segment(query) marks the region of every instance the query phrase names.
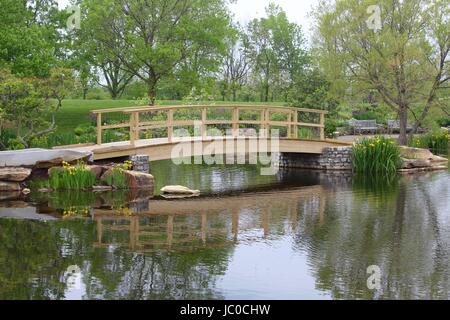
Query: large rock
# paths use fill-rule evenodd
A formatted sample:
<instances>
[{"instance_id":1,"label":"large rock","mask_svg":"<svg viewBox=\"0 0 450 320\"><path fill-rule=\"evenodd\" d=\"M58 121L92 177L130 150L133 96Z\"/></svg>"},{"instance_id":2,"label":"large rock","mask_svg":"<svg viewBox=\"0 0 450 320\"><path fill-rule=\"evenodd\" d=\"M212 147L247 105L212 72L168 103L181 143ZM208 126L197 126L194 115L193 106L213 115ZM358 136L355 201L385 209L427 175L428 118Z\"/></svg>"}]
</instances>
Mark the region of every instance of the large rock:
<instances>
[{"instance_id":1,"label":"large rock","mask_svg":"<svg viewBox=\"0 0 450 320\"><path fill-rule=\"evenodd\" d=\"M432 166L432 164L430 160L412 159L405 159L404 157L403 162L403 169L425 168L433 167Z\"/></svg>"},{"instance_id":2,"label":"large rock","mask_svg":"<svg viewBox=\"0 0 450 320\"><path fill-rule=\"evenodd\" d=\"M63 160L70 163L82 160L88 162L92 160L92 152L84 151L65 150L63 149L59 150L37 149L24 149L26 150L10 151L4 151L0 152L0 167L28 167L49 168L55 166L60 165Z\"/></svg>"},{"instance_id":3,"label":"large rock","mask_svg":"<svg viewBox=\"0 0 450 320\"><path fill-rule=\"evenodd\" d=\"M21 187L19 183L15 182L10 182L0 181L0 192L10 192L21 191Z\"/></svg>"},{"instance_id":4,"label":"large rock","mask_svg":"<svg viewBox=\"0 0 450 320\"><path fill-rule=\"evenodd\" d=\"M142 189L153 190L154 186L154 177L150 174L143 173L134 171L121 170L125 176L126 181L128 189ZM113 170L118 170L116 169L110 169L105 172L101 178L102 181L106 182L107 178L113 174Z\"/></svg>"},{"instance_id":5,"label":"large rock","mask_svg":"<svg viewBox=\"0 0 450 320\"><path fill-rule=\"evenodd\" d=\"M163 194L178 195L199 195L201 191L197 190L192 190L186 187L182 186L167 186L163 188L162 187L161 191Z\"/></svg>"},{"instance_id":6,"label":"large rock","mask_svg":"<svg viewBox=\"0 0 450 320\"><path fill-rule=\"evenodd\" d=\"M429 160L433 159L434 155L429 150L425 149L406 147L402 146L401 148L400 146L400 151L403 158L409 159L424 160Z\"/></svg>"},{"instance_id":7,"label":"large rock","mask_svg":"<svg viewBox=\"0 0 450 320\"><path fill-rule=\"evenodd\" d=\"M21 182L25 181L30 175L32 170L27 168L15 167L0 167L0 181Z\"/></svg>"},{"instance_id":8,"label":"large rock","mask_svg":"<svg viewBox=\"0 0 450 320\"><path fill-rule=\"evenodd\" d=\"M92 165L87 167L95 176L95 179L98 180L100 179L104 172L106 172L109 168L104 166L96 165Z\"/></svg>"}]
</instances>

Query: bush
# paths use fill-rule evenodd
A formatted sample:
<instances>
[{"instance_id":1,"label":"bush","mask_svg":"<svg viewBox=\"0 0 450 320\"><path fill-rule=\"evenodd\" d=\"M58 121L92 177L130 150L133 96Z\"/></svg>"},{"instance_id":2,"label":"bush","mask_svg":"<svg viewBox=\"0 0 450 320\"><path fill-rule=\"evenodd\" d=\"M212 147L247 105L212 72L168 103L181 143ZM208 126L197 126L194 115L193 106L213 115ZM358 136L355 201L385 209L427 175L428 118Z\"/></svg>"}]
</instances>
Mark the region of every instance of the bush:
<instances>
[{"instance_id":1,"label":"bush","mask_svg":"<svg viewBox=\"0 0 450 320\"><path fill-rule=\"evenodd\" d=\"M66 162L63 162L63 168L60 168L60 170L51 170L49 177L49 186L54 190L85 190L92 189L94 185L95 181L95 174L88 169L85 164L80 162L75 167Z\"/></svg>"},{"instance_id":2,"label":"bush","mask_svg":"<svg viewBox=\"0 0 450 320\"><path fill-rule=\"evenodd\" d=\"M439 130L419 136L414 138L410 141L409 146L417 148L423 148L430 149L433 153L438 154L444 154L442 155L448 154L450 139L450 134L448 130Z\"/></svg>"},{"instance_id":3,"label":"bush","mask_svg":"<svg viewBox=\"0 0 450 320\"><path fill-rule=\"evenodd\" d=\"M402 162L400 150L397 144L393 140L382 137L376 137L372 138L367 138L356 144L353 149L353 169L355 173L386 174L394 174L402 166Z\"/></svg>"}]
</instances>

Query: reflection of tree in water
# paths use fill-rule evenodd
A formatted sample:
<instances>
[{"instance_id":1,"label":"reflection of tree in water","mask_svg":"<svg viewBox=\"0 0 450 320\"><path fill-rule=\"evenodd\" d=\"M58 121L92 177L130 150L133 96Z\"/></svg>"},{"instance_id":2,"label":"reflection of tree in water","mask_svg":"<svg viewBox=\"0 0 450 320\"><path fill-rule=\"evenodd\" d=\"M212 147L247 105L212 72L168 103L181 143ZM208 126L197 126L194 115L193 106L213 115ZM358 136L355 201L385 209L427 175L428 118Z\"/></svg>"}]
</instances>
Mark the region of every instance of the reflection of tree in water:
<instances>
[{"instance_id":1,"label":"reflection of tree in water","mask_svg":"<svg viewBox=\"0 0 450 320\"><path fill-rule=\"evenodd\" d=\"M371 183L365 188L359 183L354 184L352 192L342 192L334 194L327 203L323 224L318 224L316 218L307 214L302 215L296 237L298 245L307 247L318 289L329 292L337 299L370 298L388 299L393 298L401 299L422 298L448 298L450 290L449 273L449 237L450 227L448 219L444 220L443 214L449 206L449 191L445 192L444 185L448 184L447 176L440 176L441 188L436 188L436 180L430 185L430 176L421 179L411 178L402 178L399 185L393 184L388 190L383 184ZM376 293L367 289L367 280L369 276L366 272L369 265L379 265L382 270L382 290Z\"/></svg>"},{"instance_id":2,"label":"reflection of tree in water","mask_svg":"<svg viewBox=\"0 0 450 320\"><path fill-rule=\"evenodd\" d=\"M63 299L66 288L66 271L69 266L82 264L81 254L90 248L85 244L93 240L93 232L92 225L87 221L45 223L41 222L0 219L0 299ZM83 241L79 241L81 237Z\"/></svg>"},{"instance_id":3,"label":"reflection of tree in water","mask_svg":"<svg viewBox=\"0 0 450 320\"><path fill-rule=\"evenodd\" d=\"M128 299L203 299L222 298L214 288L216 277L225 273L232 247L207 248L185 253L176 253L164 252L149 254L133 254L121 248L112 246L108 249L94 249L93 244L96 240L95 224L87 220L77 220L43 223L30 221L0 220L1 233L0 254L0 298L7 299L63 299L67 288L67 278L66 271L69 266L77 265L83 268L83 282L86 287L85 298Z\"/></svg>"}]
</instances>

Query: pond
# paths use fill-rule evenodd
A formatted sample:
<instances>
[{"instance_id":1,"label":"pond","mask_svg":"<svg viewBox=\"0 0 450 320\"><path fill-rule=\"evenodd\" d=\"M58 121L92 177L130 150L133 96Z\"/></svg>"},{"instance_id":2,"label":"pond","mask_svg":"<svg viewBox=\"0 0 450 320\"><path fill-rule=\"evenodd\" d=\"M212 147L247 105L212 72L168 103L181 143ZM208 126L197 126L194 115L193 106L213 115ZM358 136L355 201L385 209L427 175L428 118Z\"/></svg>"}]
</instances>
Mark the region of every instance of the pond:
<instances>
[{"instance_id":1,"label":"pond","mask_svg":"<svg viewBox=\"0 0 450 320\"><path fill-rule=\"evenodd\" d=\"M399 177L388 181L372 177L365 179L344 174L282 169L276 176L261 176L258 166L176 166L169 162L154 162L151 167L159 188L168 184L182 184L202 191L202 197L182 200L168 200L143 193L32 194L23 199L0 203L0 299L424 299L450 299L450 173L446 171ZM369 266L378 266L380 273L379 287L368 289Z\"/></svg>"}]
</instances>

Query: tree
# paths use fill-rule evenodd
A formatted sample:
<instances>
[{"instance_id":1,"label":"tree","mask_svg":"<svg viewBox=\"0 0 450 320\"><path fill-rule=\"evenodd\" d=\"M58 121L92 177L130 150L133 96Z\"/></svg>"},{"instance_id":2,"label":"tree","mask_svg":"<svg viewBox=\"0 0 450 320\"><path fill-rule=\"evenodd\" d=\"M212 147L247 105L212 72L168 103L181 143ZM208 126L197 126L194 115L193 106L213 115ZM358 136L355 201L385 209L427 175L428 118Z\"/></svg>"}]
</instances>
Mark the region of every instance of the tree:
<instances>
[{"instance_id":1,"label":"tree","mask_svg":"<svg viewBox=\"0 0 450 320\"><path fill-rule=\"evenodd\" d=\"M18 147L27 148L34 139L50 133L56 129L56 121L55 116L61 107L63 101L69 93L73 85L73 78L70 70L64 69L53 69L48 79L28 78L20 78L11 74L9 71L1 70L0 75L0 107L3 111L2 120L15 124L12 128L14 135L14 142L2 142L1 148L5 149L12 144ZM56 106L52 101L53 98L57 101ZM4 129L0 127L0 131Z\"/></svg>"},{"instance_id":2,"label":"tree","mask_svg":"<svg viewBox=\"0 0 450 320\"><path fill-rule=\"evenodd\" d=\"M294 23L289 22L286 13L278 6L271 4L266 10L267 18L255 19L248 25L248 32L249 44L254 66L254 70L262 79L262 91L261 96L263 101L267 102L269 99L270 87L274 85L278 85L279 89L285 93L285 100L287 100L287 94L294 84L296 78L303 73L304 69L310 61L307 52L304 48L305 42L302 31L300 26Z\"/></svg>"},{"instance_id":3,"label":"tree","mask_svg":"<svg viewBox=\"0 0 450 320\"><path fill-rule=\"evenodd\" d=\"M246 35L240 31L236 35L229 38L228 48L228 52L224 59L221 72L222 74L222 79L220 84L223 101L231 93L233 102L237 100L237 91L243 87L247 80L247 77L251 66L248 42Z\"/></svg>"},{"instance_id":4,"label":"tree","mask_svg":"<svg viewBox=\"0 0 450 320\"><path fill-rule=\"evenodd\" d=\"M122 38L115 33L111 26L123 24L123 17L110 12L105 12L107 15L100 18L98 15L99 5L98 1L89 0L81 1L81 11L83 14L81 28L73 32L74 41L72 58L77 66L79 73L79 77L83 86L83 97L86 98L89 80L93 80L99 85L106 89L114 100L121 97L126 87L133 80L133 75L124 68L124 65L118 56L120 51L125 45L121 42ZM91 77L92 73L98 75L97 77ZM111 46L105 47L106 42Z\"/></svg>"},{"instance_id":5,"label":"tree","mask_svg":"<svg viewBox=\"0 0 450 320\"><path fill-rule=\"evenodd\" d=\"M55 0L0 0L0 31L0 63L4 68L8 68L15 74L22 76L34 76L43 77L48 76L51 68L55 67L63 54L61 29L67 17L65 13L59 11Z\"/></svg>"},{"instance_id":6,"label":"tree","mask_svg":"<svg viewBox=\"0 0 450 320\"><path fill-rule=\"evenodd\" d=\"M404 145L408 139L407 134L408 114L414 119L413 134L417 130L429 113L430 109L438 107L440 92L450 80L449 56L450 48L450 8L447 0L411 0L407 1L381 0L377 2L380 14L380 28L373 28L368 11L376 15L378 10L370 11L372 2L363 0L340 0L324 2L316 9L317 30L317 45L321 58L321 65L333 85L341 86L337 90L344 98L350 92L357 90L368 93L373 90L398 116L400 123L400 135L399 142Z\"/></svg>"},{"instance_id":7,"label":"tree","mask_svg":"<svg viewBox=\"0 0 450 320\"><path fill-rule=\"evenodd\" d=\"M92 19L104 19L108 29L113 33L106 37L98 37L97 41L98 45L114 57L118 58L128 72L146 83L148 90L148 95L150 106L155 103L158 82L163 78L172 76L188 60L195 61L195 54L206 53L203 58L209 58L217 52L221 52L225 50L223 41L229 29L229 15L225 0L212 0L207 2L199 0L158 0L150 1L128 0L99 0L91 9Z\"/></svg>"}]
</instances>

